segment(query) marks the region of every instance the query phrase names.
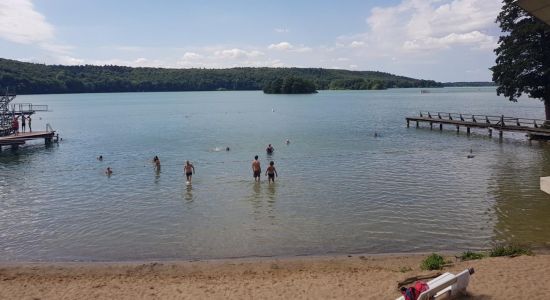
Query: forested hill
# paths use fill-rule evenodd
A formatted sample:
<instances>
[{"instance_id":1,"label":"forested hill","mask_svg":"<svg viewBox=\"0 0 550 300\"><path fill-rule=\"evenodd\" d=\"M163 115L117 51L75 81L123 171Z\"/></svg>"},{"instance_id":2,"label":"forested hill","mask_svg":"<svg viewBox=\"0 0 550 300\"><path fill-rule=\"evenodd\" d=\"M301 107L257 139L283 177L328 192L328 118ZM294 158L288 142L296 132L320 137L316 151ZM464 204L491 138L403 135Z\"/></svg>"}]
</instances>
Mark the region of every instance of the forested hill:
<instances>
[{"instance_id":1,"label":"forested hill","mask_svg":"<svg viewBox=\"0 0 550 300\"><path fill-rule=\"evenodd\" d=\"M313 82L317 89L377 89L411 87L442 87L441 83L430 80L420 80L381 72L367 71L355 71L315 68L241 68L219 69L178 69L156 68L137 68L118 66L100 66L88 65L76 66L48 65L22 62L0 58L0 88L8 88L17 94L76 93L114 92L194 91L231 90L260 90L275 79L292 77L305 79Z\"/></svg>"}]
</instances>

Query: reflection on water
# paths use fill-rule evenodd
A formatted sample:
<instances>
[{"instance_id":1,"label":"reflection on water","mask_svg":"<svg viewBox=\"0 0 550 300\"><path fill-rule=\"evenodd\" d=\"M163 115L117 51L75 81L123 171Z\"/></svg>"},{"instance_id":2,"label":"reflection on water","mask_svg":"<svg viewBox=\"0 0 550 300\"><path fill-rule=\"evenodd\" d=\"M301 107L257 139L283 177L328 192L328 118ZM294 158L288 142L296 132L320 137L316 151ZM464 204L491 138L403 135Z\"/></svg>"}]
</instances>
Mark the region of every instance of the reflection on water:
<instances>
[{"instance_id":1,"label":"reflection on water","mask_svg":"<svg viewBox=\"0 0 550 300\"><path fill-rule=\"evenodd\" d=\"M434 93L420 94L418 90L324 92L314 95L265 95L260 92L156 93L21 96L20 101L49 104L55 110L46 116L64 138L60 144L48 148L38 145L0 153L0 260L120 260L229 257L364 252L368 253L481 249L502 240L550 246L550 197L539 191L539 177L550 175L550 148L538 142L528 143L522 135L506 134L504 141L489 137L485 130L473 130L470 136L450 130L432 131L427 128L406 128L404 117L425 110L514 115L539 118L543 107L536 101L511 103L494 95L494 89L441 89ZM281 175L274 184L253 182L249 163L257 153L264 169L272 159ZM182 165L189 158L200 172L193 176L193 186L186 186ZM162 171L154 171L150 157L162 156ZM271 142L276 152L267 156L265 149ZM114 173L109 179L104 173L107 166L113 167ZM471 148L475 157L467 158Z\"/></svg>"},{"instance_id":2,"label":"reflection on water","mask_svg":"<svg viewBox=\"0 0 550 300\"><path fill-rule=\"evenodd\" d=\"M494 228L496 241L503 241L522 244L546 247L550 246L550 197L546 194L539 190L539 177L550 175L550 150L548 145L536 143L534 147L529 149L520 148L502 149L508 154L499 159L494 167L495 172L492 177L494 184L492 192L495 198L494 213L496 220Z\"/></svg>"}]
</instances>

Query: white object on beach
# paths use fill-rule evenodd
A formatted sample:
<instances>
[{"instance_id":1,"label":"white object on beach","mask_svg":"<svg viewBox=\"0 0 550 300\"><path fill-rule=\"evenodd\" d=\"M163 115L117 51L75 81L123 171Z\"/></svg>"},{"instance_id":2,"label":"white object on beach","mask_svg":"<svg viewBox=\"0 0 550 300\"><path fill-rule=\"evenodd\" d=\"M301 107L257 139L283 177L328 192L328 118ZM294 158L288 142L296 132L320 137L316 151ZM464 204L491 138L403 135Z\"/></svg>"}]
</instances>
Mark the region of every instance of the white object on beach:
<instances>
[{"instance_id":1,"label":"white object on beach","mask_svg":"<svg viewBox=\"0 0 550 300\"><path fill-rule=\"evenodd\" d=\"M550 194L550 177L540 177L540 187L541 191L546 192L544 193Z\"/></svg>"},{"instance_id":2,"label":"white object on beach","mask_svg":"<svg viewBox=\"0 0 550 300\"><path fill-rule=\"evenodd\" d=\"M451 299L459 295L464 295L466 291L469 281L470 276L474 273L474 269L472 267L471 269L467 269L456 275L449 273L445 273L427 282L429 289L425 291L419 295L418 300L428 300ZM395 300L404 300L404 296L398 298Z\"/></svg>"},{"instance_id":3,"label":"white object on beach","mask_svg":"<svg viewBox=\"0 0 550 300\"><path fill-rule=\"evenodd\" d=\"M186 185L191 185L191 183L192 182L188 181L187 180Z\"/></svg>"}]
</instances>

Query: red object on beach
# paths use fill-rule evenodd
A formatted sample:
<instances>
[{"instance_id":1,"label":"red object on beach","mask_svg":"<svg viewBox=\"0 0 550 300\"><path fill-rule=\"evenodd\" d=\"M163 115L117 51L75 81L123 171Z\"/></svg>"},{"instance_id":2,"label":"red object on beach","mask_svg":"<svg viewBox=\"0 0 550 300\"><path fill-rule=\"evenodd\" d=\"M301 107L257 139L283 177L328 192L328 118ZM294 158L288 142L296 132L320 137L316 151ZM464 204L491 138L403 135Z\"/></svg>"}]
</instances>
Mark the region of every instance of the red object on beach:
<instances>
[{"instance_id":1,"label":"red object on beach","mask_svg":"<svg viewBox=\"0 0 550 300\"><path fill-rule=\"evenodd\" d=\"M422 281L417 281L414 286L412 286L408 288L402 288L401 291L402 295L404 296L405 300L417 300L420 294L425 291L429 289L429 288L428 284Z\"/></svg>"}]
</instances>

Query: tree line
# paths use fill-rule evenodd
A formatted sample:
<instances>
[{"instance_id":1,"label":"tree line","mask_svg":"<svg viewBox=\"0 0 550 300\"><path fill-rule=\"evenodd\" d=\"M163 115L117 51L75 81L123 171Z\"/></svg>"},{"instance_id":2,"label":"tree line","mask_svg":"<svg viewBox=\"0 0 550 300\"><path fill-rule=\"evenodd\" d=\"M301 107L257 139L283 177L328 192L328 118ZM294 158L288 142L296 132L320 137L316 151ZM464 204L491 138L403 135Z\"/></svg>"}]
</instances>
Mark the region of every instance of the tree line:
<instances>
[{"instance_id":1,"label":"tree line","mask_svg":"<svg viewBox=\"0 0 550 300\"><path fill-rule=\"evenodd\" d=\"M246 67L222 69L203 69L199 68L183 69L157 68L137 68L109 65L102 66L90 65L67 66L61 65L49 65L23 62L0 58L0 87L4 88L8 87L15 92L21 94L121 92L194 91L232 90L262 90L278 79L297 78L313 83L316 90L333 89L374 89L424 87L442 87L441 83L431 80L422 80L375 71L356 71L316 68L252 68Z\"/></svg>"}]
</instances>

